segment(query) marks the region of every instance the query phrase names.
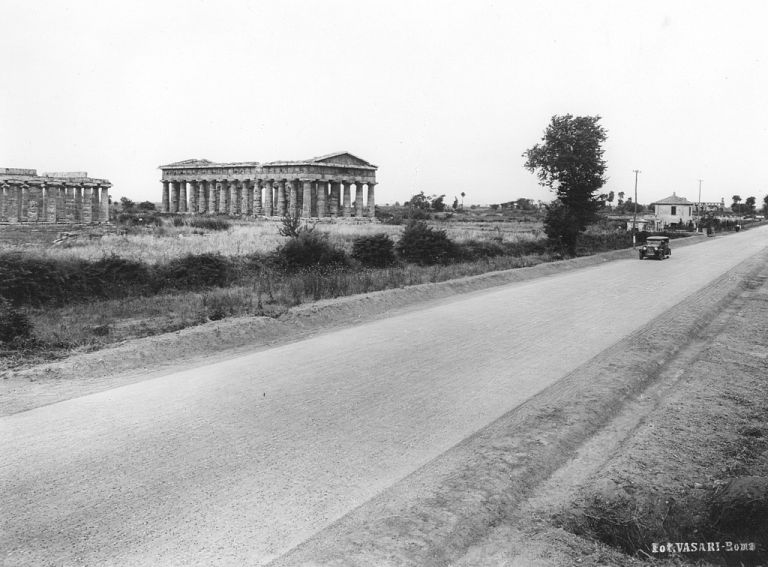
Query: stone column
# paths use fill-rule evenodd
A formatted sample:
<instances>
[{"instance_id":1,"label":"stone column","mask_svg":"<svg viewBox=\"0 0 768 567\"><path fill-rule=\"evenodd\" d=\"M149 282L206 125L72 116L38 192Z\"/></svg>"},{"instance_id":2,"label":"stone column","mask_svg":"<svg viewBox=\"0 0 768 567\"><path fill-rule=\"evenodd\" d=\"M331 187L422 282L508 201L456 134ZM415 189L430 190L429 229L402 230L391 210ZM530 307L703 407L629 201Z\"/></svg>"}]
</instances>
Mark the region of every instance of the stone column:
<instances>
[{"instance_id":1,"label":"stone column","mask_svg":"<svg viewBox=\"0 0 768 567\"><path fill-rule=\"evenodd\" d=\"M227 184L224 180L217 183L218 205L217 212L221 214L227 214L229 209L229 193Z\"/></svg>"},{"instance_id":2,"label":"stone column","mask_svg":"<svg viewBox=\"0 0 768 567\"><path fill-rule=\"evenodd\" d=\"M301 180L303 187L302 217L307 218L312 217L312 184L313 184L311 180L303 179L305 180Z\"/></svg>"},{"instance_id":3,"label":"stone column","mask_svg":"<svg viewBox=\"0 0 768 567\"><path fill-rule=\"evenodd\" d=\"M253 203L254 189L255 181L253 184L248 180L243 180L243 198L241 210L242 210L242 214L249 216L253 216Z\"/></svg>"},{"instance_id":4,"label":"stone column","mask_svg":"<svg viewBox=\"0 0 768 567\"><path fill-rule=\"evenodd\" d=\"M238 195L237 180L229 180L228 185L229 194L228 211L228 215L233 216L239 214L239 204Z\"/></svg>"},{"instance_id":5,"label":"stone column","mask_svg":"<svg viewBox=\"0 0 768 567\"><path fill-rule=\"evenodd\" d=\"M75 186L74 199L74 218L75 222L79 223L83 222L83 197L84 187L79 185Z\"/></svg>"},{"instance_id":6,"label":"stone column","mask_svg":"<svg viewBox=\"0 0 768 567\"><path fill-rule=\"evenodd\" d=\"M359 180L356 184L356 196L355 201L356 207L355 216L359 218L363 217L364 207L364 196L363 185Z\"/></svg>"},{"instance_id":7,"label":"stone column","mask_svg":"<svg viewBox=\"0 0 768 567\"><path fill-rule=\"evenodd\" d=\"M264 215L268 217L273 216L273 182L272 178L265 181L264 196Z\"/></svg>"},{"instance_id":8,"label":"stone column","mask_svg":"<svg viewBox=\"0 0 768 567\"><path fill-rule=\"evenodd\" d=\"M183 180L179 182L179 197L178 212L183 213L187 212L188 208L187 193L187 181Z\"/></svg>"},{"instance_id":9,"label":"stone column","mask_svg":"<svg viewBox=\"0 0 768 567\"><path fill-rule=\"evenodd\" d=\"M343 217L351 217L351 191L350 182L346 181L342 181L343 191Z\"/></svg>"},{"instance_id":10,"label":"stone column","mask_svg":"<svg viewBox=\"0 0 768 567\"><path fill-rule=\"evenodd\" d=\"M11 185L9 189L10 193L9 197L10 197L8 206L7 206L9 222L16 223L20 222L21 216L21 185Z\"/></svg>"},{"instance_id":11,"label":"stone column","mask_svg":"<svg viewBox=\"0 0 768 567\"><path fill-rule=\"evenodd\" d=\"M207 212L211 214L215 214L217 212L218 200L217 184L216 180L209 180L209 187L208 203Z\"/></svg>"},{"instance_id":12,"label":"stone column","mask_svg":"<svg viewBox=\"0 0 768 567\"><path fill-rule=\"evenodd\" d=\"M328 186L327 182L322 180L317 182L317 215L320 219L327 216L327 200L326 198L327 194Z\"/></svg>"},{"instance_id":13,"label":"stone column","mask_svg":"<svg viewBox=\"0 0 768 567\"><path fill-rule=\"evenodd\" d=\"M336 181L332 181L331 184L330 209L330 216L335 217L339 217L340 193L340 183Z\"/></svg>"},{"instance_id":14,"label":"stone column","mask_svg":"<svg viewBox=\"0 0 768 567\"><path fill-rule=\"evenodd\" d=\"M188 194L189 202L188 211L194 214L198 211L197 201L199 189L199 183L196 179L189 182L189 196Z\"/></svg>"},{"instance_id":15,"label":"stone column","mask_svg":"<svg viewBox=\"0 0 768 567\"><path fill-rule=\"evenodd\" d=\"M276 216L282 216L286 214L286 180L283 179L278 181L277 190L277 207Z\"/></svg>"},{"instance_id":16,"label":"stone column","mask_svg":"<svg viewBox=\"0 0 768 567\"><path fill-rule=\"evenodd\" d=\"M26 207L25 220L28 222L37 222L39 217L39 197L40 189L39 185L29 185L26 191L26 197L24 205Z\"/></svg>"},{"instance_id":17,"label":"stone column","mask_svg":"<svg viewBox=\"0 0 768 567\"><path fill-rule=\"evenodd\" d=\"M200 180L198 183L197 210L197 212L202 214L207 212L207 196L208 194L206 182L205 180Z\"/></svg>"},{"instance_id":18,"label":"stone column","mask_svg":"<svg viewBox=\"0 0 768 567\"><path fill-rule=\"evenodd\" d=\"M256 179L254 182L254 190L253 195L252 208L254 216L260 216L264 214L262 204L262 180Z\"/></svg>"},{"instance_id":19,"label":"stone column","mask_svg":"<svg viewBox=\"0 0 768 567\"><path fill-rule=\"evenodd\" d=\"M371 218L375 218L375 205L374 188L376 184L375 182L368 182L367 187L367 202L368 216Z\"/></svg>"},{"instance_id":20,"label":"stone column","mask_svg":"<svg viewBox=\"0 0 768 567\"><path fill-rule=\"evenodd\" d=\"M170 212L170 200L169 185L169 181L165 180L162 180L162 207L161 211L164 213Z\"/></svg>"},{"instance_id":21,"label":"stone column","mask_svg":"<svg viewBox=\"0 0 768 567\"><path fill-rule=\"evenodd\" d=\"M102 212L100 216L102 221L108 223L110 220L109 189L108 187L100 186L101 202L101 206Z\"/></svg>"},{"instance_id":22,"label":"stone column","mask_svg":"<svg viewBox=\"0 0 768 567\"><path fill-rule=\"evenodd\" d=\"M29 194L30 193L29 186L25 184L21 185L20 198L20 222L28 222Z\"/></svg>"},{"instance_id":23,"label":"stone column","mask_svg":"<svg viewBox=\"0 0 768 567\"><path fill-rule=\"evenodd\" d=\"M93 191L91 186L84 186L83 190L82 199L82 221L84 224L88 224L92 223L93 219L93 215L92 200Z\"/></svg>"},{"instance_id":24,"label":"stone column","mask_svg":"<svg viewBox=\"0 0 768 567\"><path fill-rule=\"evenodd\" d=\"M170 213L177 213L179 210L179 195L180 189L178 181L172 181L171 184L170 205L169 210Z\"/></svg>"},{"instance_id":25,"label":"stone column","mask_svg":"<svg viewBox=\"0 0 768 567\"><path fill-rule=\"evenodd\" d=\"M0 184L0 221L7 221L7 187L5 184Z\"/></svg>"},{"instance_id":26,"label":"stone column","mask_svg":"<svg viewBox=\"0 0 768 567\"><path fill-rule=\"evenodd\" d=\"M66 188L64 184L57 186L55 194L56 204L56 218L55 222L66 222Z\"/></svg>"},{"instance_id":27,"label":"stone column","mask_svg":"<svg viewBox=\"0 0 768 567\"><path fill-rule=\"evenodd\" d=\"M46 222L55 223L57 219L58 192L59 186L51 182L47 183L45 188L46 194Z\"/></svg>"},{"instance_id":28,"label":"stone column","mask_svg":"<svg viewBox=\"0 0 768 567\"><path fill-rule=\"evenodd\" d=\"M287 183L289 191L289 195L288 214L293 217L298 214L298 193L297 188L295 183L292 180Z\"/></svg>"}]
</instances>

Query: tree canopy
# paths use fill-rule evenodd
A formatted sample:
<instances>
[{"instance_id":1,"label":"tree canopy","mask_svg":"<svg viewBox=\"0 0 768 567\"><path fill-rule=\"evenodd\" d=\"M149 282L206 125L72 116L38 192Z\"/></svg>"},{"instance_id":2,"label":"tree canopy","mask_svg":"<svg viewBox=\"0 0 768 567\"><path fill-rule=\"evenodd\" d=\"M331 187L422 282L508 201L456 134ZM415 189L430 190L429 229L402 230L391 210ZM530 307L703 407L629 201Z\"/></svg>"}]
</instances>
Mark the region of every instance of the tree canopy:
<instances>
[{"instance_id":1,"label":"tree canopy","mask_svg":"<svg viewBox=\"0 0 768 567\"><path fill-rule=\"evenodd\" d=\"M553 116L541 141L523 154L526 169L537 175L540 184L555 191L557 204L553 203L549 208L545 223L548 227L547 234L552 239L559 240L571 253L575 253L576 237L590 224L596 220L600 202L597 192L605 183L606 162L603 158L604 150L602 146L608 137L605 129L599 124L600 116L575 116L568 114Z\"/></svg>"}]
</instances>

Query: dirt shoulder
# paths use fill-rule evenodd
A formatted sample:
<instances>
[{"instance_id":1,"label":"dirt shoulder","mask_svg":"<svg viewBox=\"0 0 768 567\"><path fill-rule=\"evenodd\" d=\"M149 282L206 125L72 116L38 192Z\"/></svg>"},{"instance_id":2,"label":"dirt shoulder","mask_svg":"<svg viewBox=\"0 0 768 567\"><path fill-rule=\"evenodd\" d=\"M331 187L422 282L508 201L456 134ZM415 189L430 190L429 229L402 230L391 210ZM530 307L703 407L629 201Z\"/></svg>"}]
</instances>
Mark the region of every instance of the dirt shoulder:
<instances>
[{"instance_id":1,"label":"dirt shoulder","mask_svg":"<svg viewBox=\"0 0 768 567\"><path fill-rule=\"evenodd\" d=\"M98 351L74 353L65 359L50 363L6 371L0 381L0 416L10 414L109 389L235 356L306 338L329 330L347 327L410 310L419 309L461 294L477 292L496 286L543 277L619 259L632 258L636 255L631 248L524 268L490 273L444 282L419 285L300 305L278 318L258 317L240 317L211 322L171 333L127 341ZM705 241L707 237L699 236L675 240L674 247L681 247Z\"/></svg>"},{"instance_id":2,"label":"dirt shoulder","mask_svg":"<svg viewBox=\"0 0 768 567\"><path fill-rule=\"evenodd\" d=\"M652 544L651 537L681 536L697 542L701 532L648 532L635 542L639 558L604 544L605 539L581 515L605 486L617 486L628 495L653 489L663 499L639 498L637 502L667 502L683 491L702 491L697 509L681 508L680 513L698 512L704 519L709 499L733 471L734 454L742 455L744 435L765 421L766 400L764 344L768 306L768 251L750 258L678 306L604 352L534 398L509 413L335 523L278 560L273 565L640 565ZM738 473L764 474L755 464L766 449L756 441L742 461L752 467ZM660 516L662 527L669 516Z\"/></svg>"}]
</instances>

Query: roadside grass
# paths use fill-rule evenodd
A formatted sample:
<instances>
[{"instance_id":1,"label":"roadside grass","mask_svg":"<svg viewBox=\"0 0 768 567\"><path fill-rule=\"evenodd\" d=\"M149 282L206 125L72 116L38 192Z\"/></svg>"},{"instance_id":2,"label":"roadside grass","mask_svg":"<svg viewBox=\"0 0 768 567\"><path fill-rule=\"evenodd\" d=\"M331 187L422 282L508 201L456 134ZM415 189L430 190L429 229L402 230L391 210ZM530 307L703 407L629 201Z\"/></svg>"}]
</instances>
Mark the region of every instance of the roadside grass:
<instances>
[{"instance_id":1,"label":"roadside grass","mask_svg":"<svg viewBox=\"0 0 768 567\"><path fill-rule=\"evenodd\" d=\"M516 222L486 224L428 222L457 244L455 256L435 265L420 265L399 260L385 267L366 267L349 258L356 238L385 233L398 242L405 226L350 222L308 222L308 226L334 249L342 251L345 260L339 264L290 269L273 264L272 257L289 239L278 234L279 223L272 221L239 221L215 222L209 231L178 216L153 220L148 226L133 226L119 234L106 235L97 240L88 239L67 241L64 246L40 247L19 252L27 262L22 280L11 274L17 288L17 298L9 297L33 324L38 356L63 357L69 349L95 349L119 341L173 331L227 317L246 316L278 317L292 307L303 303L459 278L497 271L531 266L564 258L561 252L548 247L539 229L516 230ZM631 246L627 234L599 228L589 230L578 255ZM0 366L19 362L16 356L0 356ZM37 289L45 299L34 301L26 289ZM42 268L46 269L44 282L33 281ZM3 253L0 249L0 273L3 268ZM142 281L133 281L133 274L142 275ZM68 292L68 281L77 287Z\"/></svg>"}]
</instances>

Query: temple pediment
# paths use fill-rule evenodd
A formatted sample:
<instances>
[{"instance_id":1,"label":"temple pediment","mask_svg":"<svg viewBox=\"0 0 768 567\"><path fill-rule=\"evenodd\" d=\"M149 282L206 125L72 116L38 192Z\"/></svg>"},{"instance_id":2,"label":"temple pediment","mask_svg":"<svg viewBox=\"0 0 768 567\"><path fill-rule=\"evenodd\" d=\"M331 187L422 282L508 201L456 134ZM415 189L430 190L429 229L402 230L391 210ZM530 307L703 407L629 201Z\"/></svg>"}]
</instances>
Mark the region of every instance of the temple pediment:
<instances>
[{"instance_id":1,"label":"temple pediment","mask_svg":"<svg viewBox=\"0 0 768 567\"><path fill-rule=\"evenodd\" d=\"M313 163L342 165L351 166L376 167L370 163L348 152L338 152L335 153L315 158L309 161Z\"/></svg>"},{"instance_id":2,"label":"temple pediment","mask_svg":"<svg viewBox=\"0 0 768 567\"><path fill-rule=\"evenodd\" d=\"M207 166L211 165L215 162L205 159L189 159L165 165L159 167L184 167Z\"/></svg>"}]
</instances>

